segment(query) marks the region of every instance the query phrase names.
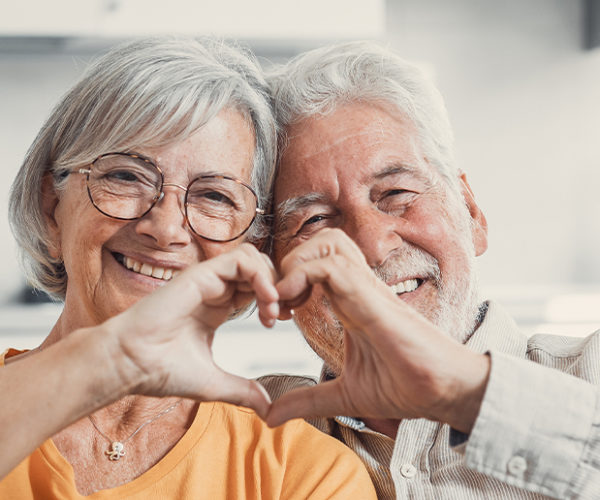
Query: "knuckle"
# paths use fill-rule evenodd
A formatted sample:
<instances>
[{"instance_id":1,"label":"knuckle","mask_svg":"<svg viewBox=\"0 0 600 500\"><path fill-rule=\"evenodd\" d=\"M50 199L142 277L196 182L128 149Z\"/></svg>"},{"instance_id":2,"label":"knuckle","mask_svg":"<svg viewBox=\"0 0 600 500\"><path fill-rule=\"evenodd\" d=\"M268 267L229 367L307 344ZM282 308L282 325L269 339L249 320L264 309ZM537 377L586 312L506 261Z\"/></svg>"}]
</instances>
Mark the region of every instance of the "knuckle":
<instances>
[{"instance_id":1,"label":"knuckle","mask_svg":"<svg viewBox=\"0 0 600 500\"><path fill-rule=\"evenodd\" d=\"M250 243L246 242L243 242L238 248L241 252L249 256L256 256L260 255L258 250L255 246Z\"/></svg>"}]
</instances>

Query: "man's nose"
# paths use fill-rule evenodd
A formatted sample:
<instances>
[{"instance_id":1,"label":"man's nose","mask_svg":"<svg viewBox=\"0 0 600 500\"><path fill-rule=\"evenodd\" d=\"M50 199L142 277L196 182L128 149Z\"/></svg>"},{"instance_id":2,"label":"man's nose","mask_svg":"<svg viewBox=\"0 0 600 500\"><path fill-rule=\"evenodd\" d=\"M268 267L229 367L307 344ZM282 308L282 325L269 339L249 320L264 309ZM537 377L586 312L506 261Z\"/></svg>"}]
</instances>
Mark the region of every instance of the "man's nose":
<instances>
[{"instance_id":1,"label":"man's nose","mask_svg":"<svg viewBox=\"0 0 600 500\"><path fill-rule=\"evenodd\" d=\"M184 245L189 243L192 239L184 209L184 200L186 188L177 184L168 183L170 184L163 184L163 189L157 201L151 210L143 217L138 222L136 229L140 234L144 234L150 237L162 248L166 248L176 245Z\"/></svg>"},{"instance_id":2,"label":"man's nose","mask_svg":"<svg viewBox=\"0 0 600 500\"><path fill-rule=\"evenodd\" d=\"M398 225L401 223L389 215L382 213L375 209L355 210L351 215L345 218L342 229L361 249L370 267L376 267L382 264L392 252L402 245L403 240L399 232Z\"/></svg>"}]
</instances>

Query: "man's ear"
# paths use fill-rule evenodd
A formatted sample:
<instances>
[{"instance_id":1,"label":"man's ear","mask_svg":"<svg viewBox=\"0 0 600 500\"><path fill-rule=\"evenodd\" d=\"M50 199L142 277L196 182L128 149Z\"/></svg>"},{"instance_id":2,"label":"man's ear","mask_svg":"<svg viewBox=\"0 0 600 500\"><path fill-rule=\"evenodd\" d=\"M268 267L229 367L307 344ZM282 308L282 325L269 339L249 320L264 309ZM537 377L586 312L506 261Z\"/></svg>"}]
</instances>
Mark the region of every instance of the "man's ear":
<instances>
[{"instance_id":1,"label":"man's ear","mask_svg":"<svg viewBox=\"0 0 600 500\"><path fill-rule=\"evenodd\" d=\"M56 209L58 205L59 199L55 189L53 175L49 172L44 175L42 182L42 208L48 236L48 250L51 257L55 259L60 260L62 256L60 240L60 229L56 219Z\"/></svg>"},{"instance_id":2,"label":"man's ear","mask_svg":"<svg viewBox=\"0 0 600 500\"><path fill-rule=\"evenodd\" d=\"M467 181L466 175L464 172L460 174L459 179L462 194L468 208L472 221L472 227L471 229L476 256L482 255L486 251L488 244L487 234L488 230L487 221L483 213L475 201L474 195Z\"/></svg>"}]
</instances>

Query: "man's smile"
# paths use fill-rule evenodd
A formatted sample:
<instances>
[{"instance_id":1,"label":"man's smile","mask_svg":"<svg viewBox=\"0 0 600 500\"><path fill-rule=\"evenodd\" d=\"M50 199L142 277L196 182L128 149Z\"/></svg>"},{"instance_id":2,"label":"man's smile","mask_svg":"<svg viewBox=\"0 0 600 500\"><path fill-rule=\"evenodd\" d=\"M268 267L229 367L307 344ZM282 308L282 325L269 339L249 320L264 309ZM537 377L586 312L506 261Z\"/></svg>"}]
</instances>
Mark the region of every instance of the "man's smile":
<instances>
[{"instance_id":1,"label":"man's smile","mask_svg":"<svg viewBox=\"0 0 600 500\"><path fill-rule=\"evenodd\" d=\"M393 284L388 284L393 291L397 294L401 294L414 291L423 283L423 279L413 278L414 279L409 279Z\"/></svg>"}]
</instances>

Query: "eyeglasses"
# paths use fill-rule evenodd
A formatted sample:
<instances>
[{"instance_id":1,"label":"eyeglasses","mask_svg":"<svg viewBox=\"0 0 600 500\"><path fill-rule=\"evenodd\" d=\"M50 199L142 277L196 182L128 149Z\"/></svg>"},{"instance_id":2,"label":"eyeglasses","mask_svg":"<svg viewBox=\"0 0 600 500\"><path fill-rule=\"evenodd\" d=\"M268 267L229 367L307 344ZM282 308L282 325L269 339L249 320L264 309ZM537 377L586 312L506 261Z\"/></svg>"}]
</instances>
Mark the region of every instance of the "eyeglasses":
<instances>
[{"instance_id":1,"label":"eyeglasses","mask_svg":"<svg viewBox=\"0 0 600 500\"><path fill-rule=\"evenodd\" d=\"M239 238L250 228L257 214L264 214L264 210L258 208L257 195L251 187L239 179L224 175L202 175L191 181L187 187L176 184L164 182L164 175L160 168L150 160L140 155L131 153L107 153L98 157L86 168L81 168L77 172L86 175L88 196L95 208L106 216L121 220L132 220L141 218L149 212L164 196L163 188L167 186L175 187L185 191L184 205L187 224L195 234L207 240L219 242L227 242Z\"/></svg>"}]
</instances>

